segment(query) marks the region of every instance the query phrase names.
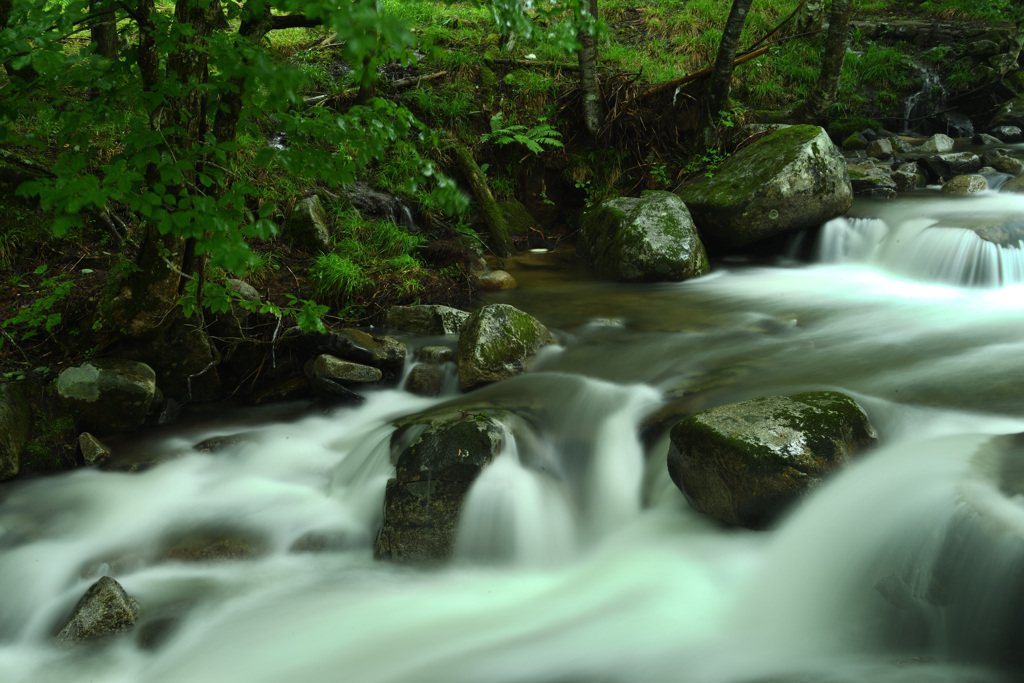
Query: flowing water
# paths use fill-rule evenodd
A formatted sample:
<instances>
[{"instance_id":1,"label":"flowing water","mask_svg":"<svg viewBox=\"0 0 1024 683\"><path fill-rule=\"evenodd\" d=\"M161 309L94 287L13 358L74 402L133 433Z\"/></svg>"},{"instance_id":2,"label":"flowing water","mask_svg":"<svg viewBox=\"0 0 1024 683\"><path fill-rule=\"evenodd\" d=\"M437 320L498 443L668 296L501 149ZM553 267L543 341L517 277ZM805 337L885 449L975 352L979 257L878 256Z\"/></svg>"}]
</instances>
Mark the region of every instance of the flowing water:
<instances>
[{"instance_id":1,"label":"flowing water","mask_svg":"<svg viewBox=\"0 0 1024 683\"><path fill-rule=\"evenodd\" d=\"M1006 222L1024 214L1024 200L995 194L952 200L933 192L884 204L858 204L855 215L815 235L820 255L813 263L720 263L709 276L678 284L630 286L591 281L582 270L525 260L514 268L522 288L493 297L529 311L560 332L560 344L541 353L529 373L463 397L418 398L397 390L372 390L363 406L329 412L232 413L121 444L124 451L167 462L135 474L92 470L2 486L0 496L0 679L6 683L99 682L504 682L1019 681L1023 639L1024 497L1004 479L1017 479L1019 444L1006 435L1024 431L1024 279L1015 248L979 249L967 234L972 221ZM819 389L846 391L861 403L879 432L881 446L824 485L770 532L724 529L690 510L666 474L665 416L762 395ZM374 562L372 548L391 466L388 444L393 419L446 401L530 406L509 428L508 448L477 480L466 503L453 563L425 570ZM101 575L112 575L142 604L137 630L101 646L61 651L51 637L87 587ZM187 563L168 550L195 533L250 538L251 559ZM203 438L238 434L238 439L213 455L191 450ZM328 552L297 552L292 546L313 531L330 540ZM931 240L928 230L956 238Z\"/></svg>"}]
</instances>

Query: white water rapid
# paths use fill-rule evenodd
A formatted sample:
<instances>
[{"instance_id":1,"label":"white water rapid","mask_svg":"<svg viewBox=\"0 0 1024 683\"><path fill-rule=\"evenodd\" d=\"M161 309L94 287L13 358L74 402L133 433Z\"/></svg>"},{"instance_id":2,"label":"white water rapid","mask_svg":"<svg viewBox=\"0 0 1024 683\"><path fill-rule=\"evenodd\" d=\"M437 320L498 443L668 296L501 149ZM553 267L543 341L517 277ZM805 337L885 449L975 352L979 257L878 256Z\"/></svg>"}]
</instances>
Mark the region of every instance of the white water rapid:
<instances>
[{"instance_id":1,"label":"white water rapid","mask_svg":"<svg viewBox=\"0 0 1024 683\"><path fill-rule=\"evenodd\" d=\"M423 400L398 390L374 390L362 406L325 412L233 412L176 426L121 446L166 462L137 473L87 470L0 486L0 680L4 683L260 683L356 681L360 683L657 683L1014 681L1024 673L1024 487L1022 446L1009 435L1024 431L1024 270L980 249L932 244L921 235L940 228L963 236L970 221L1006 222L1024 212L1024 201L995 194L952 200L935 194L857 207L857 218L827 227L822 235L823 263L717 267L711 275L680 284L631 286L585 281L564 270L520 269L521 290L497 294L561 331L561 346L544 351L528 374L466 395ZM772 531L727 530L692 512L665 472L667 444L654 417L674 400L690 411L758 396L822 389L842 390L858 400L878 430L881 446L819 488ZM452 564L423 570L373 561L385 484L394 471L388 445L394 419L444 402L531 406L508 430L505 452L476 480L466 504ZM103 574L116 578L143 607L137 629L103 645L59 651L52 635L87 587ZM185 562L169 550L196 533L250 538L249 559ZM326 552L297 552L292 546L313 531L333 540ZM197 453L191 447L208 437L239 436L217 453Z\"/></svg>"}]
</instances>

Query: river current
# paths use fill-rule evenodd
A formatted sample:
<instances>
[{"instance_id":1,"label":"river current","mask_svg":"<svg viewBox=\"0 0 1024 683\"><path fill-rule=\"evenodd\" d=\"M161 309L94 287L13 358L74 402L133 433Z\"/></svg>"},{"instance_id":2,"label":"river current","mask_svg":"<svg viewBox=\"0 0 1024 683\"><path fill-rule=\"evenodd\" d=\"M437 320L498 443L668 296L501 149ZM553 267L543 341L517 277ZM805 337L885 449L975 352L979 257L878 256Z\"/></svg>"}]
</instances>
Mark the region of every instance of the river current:
<instances>
[{"instance_id":1,"label":"river current","mask_svg":"<svg viewBox=\"0 0 1024 683\"><path fill-rule=\"evenodd\" d=\"M490 297L527 310L559 333L560 345L543 351L526 374L462 397L419 398L399 390L370 390L362 406L331 411L235 412L178 426L123 445L167 462L138 473L89 470L0 486L0 680L9 683L92 681L107 683L526 682L1019 681L1024 557L1022 496L999 488L982 464L987 452L1009 448L1005 435L1024 431L1024 270L1017 267L1020 248L979 245L968 227L1024 217L1024 196L992 193L952 200L932 189L887 203L859 203L849 217L803 238L816 255L809 260L716 263L711 274L685 283L633 286L594 281L583 271L529 258L510 264L521 289ZM754 397L824 389L843 391L861 403L879 434L880 446L820 487L770 532L725 529L691 510L666 473L667 442L656 427L675 414ZM448 401L531 405L530 418L512 427L510 446L476 481L465 507L454 561L447 567L420 569L375 562L372 551L387 479L394 474L387 449L393 419ZM114 576L143 606L137 630L102 646L58 651L51 638L85 589L102 575ZM167 546L187 534L226 532L257 539L254 558L196 563L166 559ZM312 531L334 539L329 552L295 552L294 544ZM212 436L240 436L216 454L196 453L192 445ZM405 338L411 347L454 340Z\"/></svg>"}]
</instances>

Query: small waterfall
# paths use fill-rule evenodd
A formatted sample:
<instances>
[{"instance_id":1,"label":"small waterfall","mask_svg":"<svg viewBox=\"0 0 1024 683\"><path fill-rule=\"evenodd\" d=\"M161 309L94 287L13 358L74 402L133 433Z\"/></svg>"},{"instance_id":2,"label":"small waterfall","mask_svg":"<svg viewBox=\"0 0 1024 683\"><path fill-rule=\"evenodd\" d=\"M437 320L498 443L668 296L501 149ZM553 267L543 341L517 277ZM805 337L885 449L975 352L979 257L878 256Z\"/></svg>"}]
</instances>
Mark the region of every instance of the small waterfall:
<instances>
[{"instance_id":1,"label":"small waterfall","mask_svg":"<svg viewBox=\"0 0 1024 683\"><path fill-rule=\"evenodd\" d=\"M884 221L876 218L837 218L827 222L822 228L818 250L818 260L825 263L836 263L872 261L883 240L889 233L889 227Z\"/></svg>"},{"instance_id":2,"label":"small waterfall","mask_svg":"<svg viewBox=\"0 0 1024 683\"><path fill-rule=\"evenodd\" d=\"M947 97L947 93L938 73L933 67L919 64L915 64L922 82L921 89L907 98L904 107L902 134L907 134L922 131L922 123L935 116L937 111L941 110L942 104Z\"/></svg>"}]
</instances>

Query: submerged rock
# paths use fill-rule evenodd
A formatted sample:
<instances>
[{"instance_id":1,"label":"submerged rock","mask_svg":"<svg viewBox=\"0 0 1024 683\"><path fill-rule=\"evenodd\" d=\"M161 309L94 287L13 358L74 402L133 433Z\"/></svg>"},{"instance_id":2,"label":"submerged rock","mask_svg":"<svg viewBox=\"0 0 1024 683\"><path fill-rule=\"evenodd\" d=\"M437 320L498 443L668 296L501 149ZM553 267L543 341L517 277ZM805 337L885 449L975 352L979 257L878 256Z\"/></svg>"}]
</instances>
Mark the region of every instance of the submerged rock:
<instances>
[{"instance_id":1,"label":"submerged rock","mask_svg":"<svg viewBox=\"0 0 1024 683\"><path fill-rule=\"evenodd\" d=\"M127 594L119 583L105 575L92 585L78 602L70 615L55 637L55 644L62 649L71 648L84 642L131 630L139 618L141 611L138 601Z\"/></svg>"},{"instance_id":2,"label":"submerged rock","mask_svg":"<svg viewBox=\"0 0 1024 683\"><path fill-rule=\"evenodd\" d=\"M834 470L848 462L854 455L875 443L875 433L862 409L854 400L841 393L825 391L787 396L769 396L701 411L679 422L672 428L668 465L670 476L695 509L728 524L758 529L770 526L782 512Z\"/></svg>"},{"instance_id":3,"label":"submerged rock","mask_svg":"<svg viewBox=\"0 0 1024 683\"><path fill-rule=\"evenodd\" d=\"M449 558L453 551L460 513L468 490L485 466L491 463L504 447L504 430L496 418L483 413L471 414L455 409L446 409L421 417L415 422L403 424L392 436L392 449L397 451L396 476L388 482L385 496L383 524L375 544L375 556L381 559L405 562L441 561Z\"/></svg>"},{"instance_id":4,"label":"submerged rock","mask_svg":"<svg viewBox=\"0 0 1024 683\"><path fill-rule=\"evenodd\" d=\"M686 204L705 243L731 247L742 247L778 234L816 227L844 213L852 205L853 195L845 160L823 129L809 125L798 125L778 130L736 153L720 165L713 178L685 187L678 193Z\"/></svg>"},{"instance_id":5,"label":"submerged rock","mask_svg":"<svg viewBox=\"0 0 1024 683\"><path fill-rule=\"evenodd\" d=\"M492 304L483 307L472 313L466 323L459 340L458 349L458 362L460 385L464 391L519 374L525 370L528 361L542 346L554 343L554 338L546 327L527 313L507 304Z\"/></svg>"},{"instance_id":6,"label":"submerged rock","mask_svg":"<svg viewBox=\"0 0 1024 683\"><path fill-rule=\"evenodd\" d=\"M156 375L152 368L144 363L113 359L101 359L87 362L60 372L57 381L57 390L60 396L78 412L78 425L100 431L118 431L134 429L142 426L153 403L157 392Z\"/></svg>"},{"instance_id":7,"label":"submerged rock","mask_svg":"<svg viewBox=\"0 0 1024 683\"><path fill-rule=\"evenodd\" d=\"M700 240L688 209L680 198L668 192L645 192L641 198L618 198L605 201L582 216L577 253L603 275L620 281L639 282L680 281L705 274L709 269L708 258L703 244Z\"/></svg>"}]
</instances>

